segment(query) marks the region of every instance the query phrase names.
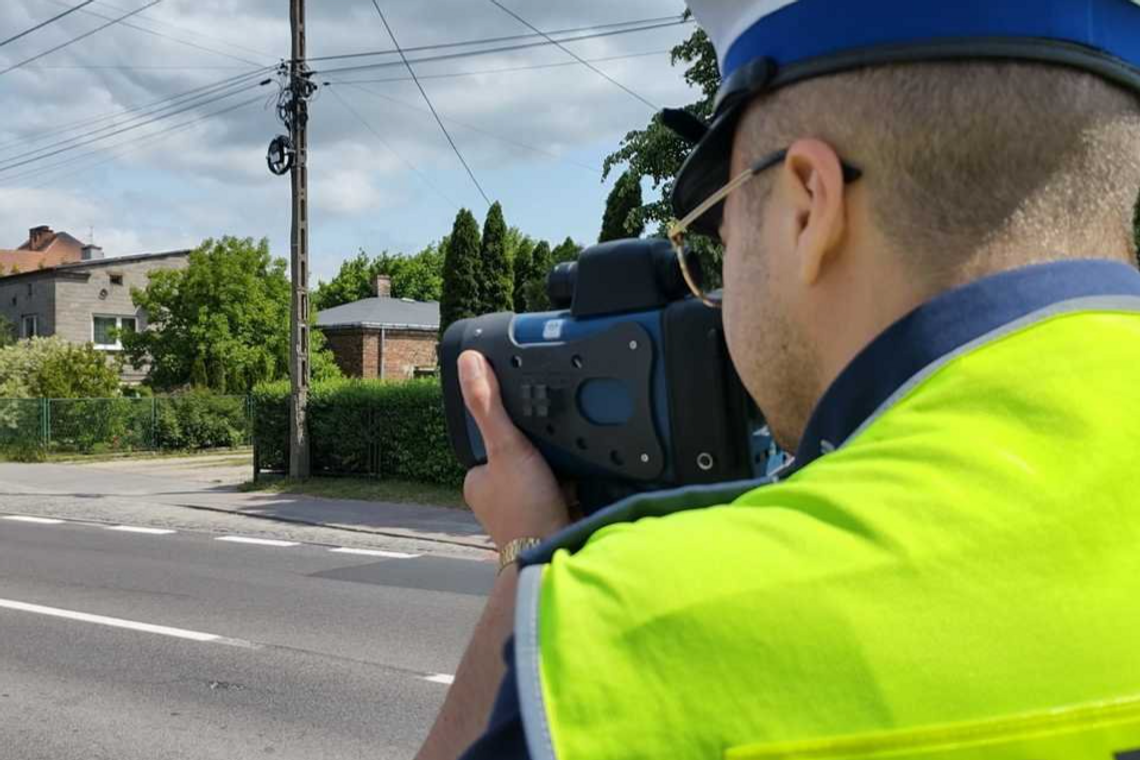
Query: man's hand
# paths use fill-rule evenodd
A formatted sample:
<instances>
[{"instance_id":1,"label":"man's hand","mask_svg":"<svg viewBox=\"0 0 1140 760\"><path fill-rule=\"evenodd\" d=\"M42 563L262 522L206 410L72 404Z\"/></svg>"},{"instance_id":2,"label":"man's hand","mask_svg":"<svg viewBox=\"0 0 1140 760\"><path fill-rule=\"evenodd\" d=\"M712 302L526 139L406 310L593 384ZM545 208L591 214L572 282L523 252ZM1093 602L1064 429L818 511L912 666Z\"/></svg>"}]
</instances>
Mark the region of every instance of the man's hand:
<instances>
[{"instance_id":1,"label":"man's hand","mask_svg":"<svg viewBox=\"0 0 1140 760\"><path fill-rule=\"evenodd\" d=\"M488 464L468 471L464 486L464 498L497 546L501 548L514 539L527 537L546 538L569 524L568 507L560 486L549 466L538 451L510 419L503 405L496 376L486 359L476 351L467 351L459 357L459 376L464 400L481 433L487 453Z\"/></svg>"},{"instance_id":2,"label":"man's hand","mask_svg":"<svg viewBox=\"0 0 1140 760\"><path fill-rule=\"evenodd\" d=\"M516 538L546 538L569 524L567 504L556 478L541 455L510 419L502 403L499 384L484 356L469 350L459 357L459 376L464 400L480 430L487 451L488 465L470 470L465 480L464 497L494 542L501 548ZM460 664L445 703L417 758L421 760L453 760L476 740L486 728L498 688L506 670L500 654L512 628L518 577L517 569L510 566L498 575L483 613Z\"/></svg>"}]
</instances>

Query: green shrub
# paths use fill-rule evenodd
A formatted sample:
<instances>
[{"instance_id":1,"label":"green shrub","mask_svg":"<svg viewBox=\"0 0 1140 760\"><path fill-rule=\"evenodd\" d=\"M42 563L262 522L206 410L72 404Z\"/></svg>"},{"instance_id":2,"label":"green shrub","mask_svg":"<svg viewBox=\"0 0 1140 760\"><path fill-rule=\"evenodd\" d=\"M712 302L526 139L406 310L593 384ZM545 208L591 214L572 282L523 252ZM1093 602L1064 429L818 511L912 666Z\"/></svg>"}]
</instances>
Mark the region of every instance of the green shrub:
<instances>
[{"instance_id":1,"label":"green shrub","mask_svg":"<svg viewBox=\"0 0 1140 760\"><path fill-rule=\"evenodd\" d=\"M51 399L0 399L0 447L10 459L33 449L84 454L160 449L187 450L230 448L248 443L250 439L249 401L243 396L217 396L205 391L196 391L174 396L129 398Z\"/></svg>"},{"instance_id":2,"label":"green shrub","mask_svg":"<svg viewBox=\"0 0 1140 760\"><path fill-rule=\"evenodd\" d=\"M245 444L249 438L249 426L247 400L244 396L220 396L199 390L182 394L155 398L154 438L156 448L168 450L194 450L214 448L231 448Z\"/></svg>"},{"instance_id":3,"label":"green shrub","mask_svg":"<svg viewBox=\"0 0 1140 760\"><path fill-rule=\"evenodd\" d=\"M257 465L266 470L275 471L284 471L288 470L289 446L289 414L288 401L291 387L287 380L257 385L251 393L251 403L253 410L253 437L258 460Z\"/></svg>"},{"instance_id":4,"label":"green shrub","mask_svg":"<svg viewBox=\"0 0 1140 760\"><path fill-rule=\"evenodd\" d=\"M383 434L381 452L382 472L385 477L446 485L458 485L462 483L465 472L454 456L447 435L443 406L442 388L437 378L388 385L386 403L380 407L380 423Z\"/></svg>"},{"instance_id":5,"label":"green shrub","mask_svg":"<svg viewBox=\"0 0 1140 760\"><path fill-rule=\"evenodd\" d=\"M0 459L8 459L14 461L40 461L45 455L43 448L43 418L45 406L40 399L0 399Z\"/></svg>"},{"instance_id":6,"label":"green shrub","mask_svg":"<svg viewBox=\"0 0 1140 760\"><path fill-rule=\"evenodd\" d=\"M115 396L119 390L119 362L89 344L73 345L57 337L41 338L37 337L0 348L0 397L13 398L93 398Z\"/></svg>"},{"instance_id":7,"label":"green shrub","mask_svg":"<svg viewBox=\"0 0 1140 760\"><path fill-rule=\"evenodd\" d=\"M149 399L107 398L85 399L53 399L49 401L50 450L79 453L100 453L142 450L152 448L152 407Z\"/></svg>"},{"instance_id":8,"label":"green shrub","mask_svg":"<svg viewBox=\"0 0 1140 760\"><path fill-rule=\"evenodd\" d=\"M355 474L452 486L462 483L463 470L453 456L447 437L439 381L433 379L399 382L355 379L317 383L310 390L308 416L313 473ZM258 386L253 393L254 428L260 468L270 470L286 470L288 463L289 424L289 384L281 382Z\"/></svg>"}]
</instances>

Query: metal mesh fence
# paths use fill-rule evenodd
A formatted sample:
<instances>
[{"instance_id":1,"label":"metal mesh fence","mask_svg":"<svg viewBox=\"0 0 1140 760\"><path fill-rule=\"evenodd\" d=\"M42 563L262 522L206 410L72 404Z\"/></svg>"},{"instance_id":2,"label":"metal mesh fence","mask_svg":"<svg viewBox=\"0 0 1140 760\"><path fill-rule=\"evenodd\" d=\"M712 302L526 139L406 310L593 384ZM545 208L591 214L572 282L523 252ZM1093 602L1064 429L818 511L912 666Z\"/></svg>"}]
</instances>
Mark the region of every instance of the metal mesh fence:
<instances>
[{"instance_id":1,"label":"metal mesh fence","mask_svg":"<svg viewBox=\"0 0 1140 760\"><path fill-rule=\"evenodd\" d=\"M0 447L7 449L31 449L37 447L44 440L45 434L44 425L47 413L45 400L37 399L0 399Z\"/></svg>"},{"instance_id":2,"label":"metal mesh fence","mask_svg":"<svg viewBox=\"0 0 1140 760\"><path fill-rule=\"evenodd\" d=\"M0 399L0 448L11 450L71 453L99 453L165 449L184 450L231 447L250 444L252 434L251 404L245 396L222 396L194 393L172 397L73 399Z\"/></svg>"}]
</instances>

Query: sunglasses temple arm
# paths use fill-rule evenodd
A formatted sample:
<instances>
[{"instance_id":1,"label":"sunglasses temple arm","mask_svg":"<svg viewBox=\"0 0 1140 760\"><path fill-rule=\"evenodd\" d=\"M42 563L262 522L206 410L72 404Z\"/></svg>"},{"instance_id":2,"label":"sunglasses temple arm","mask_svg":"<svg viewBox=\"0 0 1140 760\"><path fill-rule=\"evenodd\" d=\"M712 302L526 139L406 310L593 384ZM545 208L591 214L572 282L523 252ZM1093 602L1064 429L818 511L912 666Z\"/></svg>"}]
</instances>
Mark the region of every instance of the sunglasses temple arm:
<instances>
[{"instance_id":1,"label":"sunglasses temple arm","mask_svg":"<svg viewBox=\"0 0 1140 760\"><path fill-rule=\"evenodd\" d=\"M677 230L682 233L697 220L719 203L723 201L728 195L752 178L757 172L753 167L739 175L718 191L706 199L676 225Z\"/></svg>"}]
</instances>

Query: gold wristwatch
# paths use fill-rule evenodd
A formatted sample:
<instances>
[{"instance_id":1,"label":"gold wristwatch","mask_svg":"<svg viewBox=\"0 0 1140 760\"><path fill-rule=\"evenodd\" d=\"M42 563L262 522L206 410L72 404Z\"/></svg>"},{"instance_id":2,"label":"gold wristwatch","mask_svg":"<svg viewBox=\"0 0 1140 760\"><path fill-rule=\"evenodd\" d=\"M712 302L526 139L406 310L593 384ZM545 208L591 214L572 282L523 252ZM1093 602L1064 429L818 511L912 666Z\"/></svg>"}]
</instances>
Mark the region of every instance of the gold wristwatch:
<instances>
[{"instance_id":1,"label":"gold wristwatch","mask_svg":"<svg viewBox=\"0 0 1140 760\"><path fill-rule=\"evenodd\" d=\"M509 542L500 550L499 557L499 574L508 566L518 561L519 555L523 552L540 544L543 543L543 539L530 537L515 539Z\"/></svg>"}]
</instances>

